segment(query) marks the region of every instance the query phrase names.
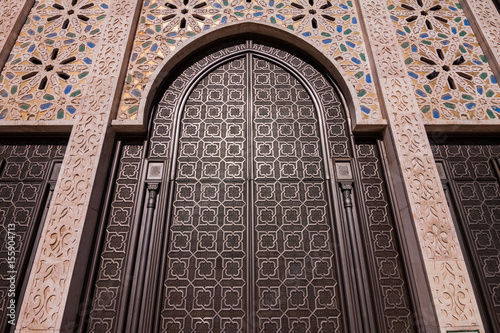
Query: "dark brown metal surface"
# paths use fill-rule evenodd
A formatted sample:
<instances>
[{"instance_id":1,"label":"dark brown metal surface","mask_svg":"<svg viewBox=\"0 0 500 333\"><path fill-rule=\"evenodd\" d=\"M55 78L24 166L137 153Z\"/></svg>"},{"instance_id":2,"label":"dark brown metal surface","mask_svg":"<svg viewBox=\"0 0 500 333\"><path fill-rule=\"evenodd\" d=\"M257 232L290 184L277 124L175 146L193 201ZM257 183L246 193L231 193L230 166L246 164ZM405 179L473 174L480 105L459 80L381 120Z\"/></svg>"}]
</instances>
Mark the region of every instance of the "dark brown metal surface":
<instances>
[{"instance_id":1,"label":"dark brown metal surface","mask_svg":"<svg viewBox=\"0 0 500 333\"><path fill-rule=\"evenodd\" d=\"M391 209L380 149L375 140L357 140L355 147L355 153L358 166L361 187L359 191L363 198L363 205L367 218L367 223L364 229L368 259L368 264L371 268L373 279L371 279L372 286L375 290L375 301L381 304L377 308L381 320L379 330L390 332L412 332L416 331L406 275L401 256L400 244L393 215Z\"/></svg>"},{"instance_id":2,"label":"dark brown metal surface","mask_svg":"<svg viewBox=\"0 0 500 333\"><path fill-rule=\"evenodd\" d=\"M120 332L128 309L128 296L135 258L134 240L137 236L137 224L136 217L140 212L137 204L140 200L140 178L144 148L141 144L125 143L120 145L116 175L113 181L111 196L112 204L109 210L100 250L99 264L96 268L95 278L93 282L91 303L86 325L88 332Z\"/></svg>"}]
</instances>

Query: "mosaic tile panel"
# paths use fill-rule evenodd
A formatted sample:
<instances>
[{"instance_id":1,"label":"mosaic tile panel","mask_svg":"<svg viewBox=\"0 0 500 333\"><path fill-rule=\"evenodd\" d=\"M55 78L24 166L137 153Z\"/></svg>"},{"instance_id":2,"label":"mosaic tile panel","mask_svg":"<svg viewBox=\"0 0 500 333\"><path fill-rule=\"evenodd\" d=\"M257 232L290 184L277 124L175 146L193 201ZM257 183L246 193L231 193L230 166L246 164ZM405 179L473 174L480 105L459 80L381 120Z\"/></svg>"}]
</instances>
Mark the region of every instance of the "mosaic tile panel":
<instances>
[{"instance_id":1,"label":"mosaic tile panel","mask_svg":"<svg viewBox=\"0 0 500 333\"><path fill-rule=\"evenodd\" d=\"M476 278L478 293L478 298L483 300L485 308L483 314L485 323L489 322L491 332L498 332L500 328L500 190L498 167L500 159L500 145L498 140L489 139L481 141L452 141L432 145L434 157L440 161L446 181L446 189L452 193L448 198L448 204L456 213L455 221L462 237L464 250L468 254L471 268Z\"/></svg>"},{"instance_id":2,"label":"mosaic tile panel","mask_svg":"<svg viewBox=\"0 0 500 333\"><path fill-rule=\"evenodd\" d=\"M202 0L168 1L145 0L130 61L127 79L123 92L118 119L136 119L140 102L145 97L144 90L150 79L152 74L163 60L187 39L216 26L243 20L252 20L274 24L285 28L323 50L328 57L336 60L347 74L349 83L353 85L360 101L362 114L365 119L373 119L380 118L380 112L362 38L358 15L353 1L339 0L329 1L323 0L315 1L291 0L277 1L271 0L235 1L221 0Z\"/></svg>"},{"instance_id":3,"label":"mosaic tile panel","mask_svg":"<svg viewBox=\"0 0 500 333\"><path fill-rule=\"evenodd\" d=\"M427 119L452 120L473 120L500 119L500 88L483 53L459 2L455 0L388 0L388 6L397 34L399 43L403 49L408 75L412 78L416 91L416 97L421 111Z\"/></svg>"},{"instance_id":4,"label":"mosaic tile panel","mask_svg":"<svg viewBox=\"0 0 500 333\"><path fill-rule=\"evenodd\" d=\"M108 9L107 0L42 0L35 2L0 76L0 120L38 120L71 119L81 103L83 86L92 66L94 49L101 35L101 27Z\"/></svg>"}]
</instances>

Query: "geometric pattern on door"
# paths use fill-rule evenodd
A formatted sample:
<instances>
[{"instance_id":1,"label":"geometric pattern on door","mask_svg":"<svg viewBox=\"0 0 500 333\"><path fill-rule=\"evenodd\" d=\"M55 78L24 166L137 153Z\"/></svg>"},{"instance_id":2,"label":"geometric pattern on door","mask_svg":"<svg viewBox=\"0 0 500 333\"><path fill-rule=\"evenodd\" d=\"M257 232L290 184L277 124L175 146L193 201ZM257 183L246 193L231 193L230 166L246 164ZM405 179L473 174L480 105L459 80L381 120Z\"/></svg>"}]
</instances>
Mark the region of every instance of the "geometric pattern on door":
<instances>
[{"instance_id":1,"label":"geometric pattern on door","mask_svg":"<svg viewBox=\"0 0 500 333\"><path fill-rule=\"evenodd\" d=\"M116 332L126 328L131 313L136 313L139 299L143 300L138 328L149 331L273 331L308 331L341 332L349 329L352 309L346 311L346 285L354 282L346 280L346 251L336 239L346 227L340 207L332 204L343 200L329 173L330 158L351 161L354 169L359 169L359 198L368 205L356 204L364 242L357 245L365 249L371 278L361 292L374 292L377 327L382 331L413 331L412 305L386 186L379 147L368 140L359 145L351 142L345 110L334 85L310 63L267 42L254 39L228 42L196 55L175 71L165 83L166 88L155 107L148 137L144 145L122 143L115 157L115 169L101 231L94 261L85 303L89 310L80 324L83 330ZM164 175L161 182L148 252L149 271L137 271L146 239L140 238L145 229L146 196L150 187L148 163L163 165ZM138 295L132 285L142 275L146 276L142 295Z\"/></svg>"},{"instance_id":2,"label":"geometric pattern on door","mask_svg":"<svg viewBox=\"0 0 500 333\"><path fill-rule=\"evenodd\" d=\"M12 307L11 301L15 301L16 308L19 309L22 298L21 291L31 267L31 256L38 243L38 232L43 228L44 218L50 199L50 194L54 187L66 148L65 140L37 138L20 140L12 142L0 141L0 332L13 330L13 326L7 323L12 320L8 306ZM12 290L11 282L15 283L15 291Z\"/></svg>"},{"instance_id":3,"label":"geometric pattern on door","mask_svg":"<svg viewBox=\"0 0 500 333\"><path fill-rule=\"evenodd\" d=\"M164 284L163 328L169 331L246 331L250 323L258 325L257 331L295 331L312 330L335 331L340 329L338 292L329 219L317 118L311 98L301 84L282 68L266 60L249 55L232 60L211 71L192 91L187 101L181 123L176 173L173 218L171 225L166 277Z\"/></svg>"}]
</instances>

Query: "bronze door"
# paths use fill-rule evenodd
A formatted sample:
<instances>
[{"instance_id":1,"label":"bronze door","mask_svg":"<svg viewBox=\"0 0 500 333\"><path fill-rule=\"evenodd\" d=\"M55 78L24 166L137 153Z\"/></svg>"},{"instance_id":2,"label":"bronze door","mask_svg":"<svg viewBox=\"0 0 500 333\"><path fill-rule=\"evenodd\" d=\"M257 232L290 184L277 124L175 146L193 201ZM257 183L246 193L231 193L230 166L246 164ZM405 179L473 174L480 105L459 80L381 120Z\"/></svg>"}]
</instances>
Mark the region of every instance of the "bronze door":
<instances>
[{"instance_id":1,"label":"bronze door","mask_svg":"<svg viewBox=\"0 0 500 333\"><path fill-rule=\"evenodd\" d=\"M334 331L341 327L339 294L326 187L317 117L311 98L301 84L282 68L263 58L249 54L222 64L200 81L189 95L181 122L169 240L162 296L161 328L170 331L197 331L213 329L217 331L240 331L255 325L258 329L270 332L312 329Z\"/></svg>"},{"instance_id":2,"label":"bronze door","mask_svg":"<svg viewBox=\"0 0 500 333\"><path fill-rule=\"evenodd\" d=\"M285 332L414 331L412 308L384 177L380 148L375 140L352 143L340 96L331 81L303 59L267 43L245 40L208 50L184 66L168 81L155 109L148 138L144 144L125 141L118 147L108 200L91 275L95 276L86 294L86 305L90 310L81 331L230 332ZM337 162L351 166L351 177L342 183L331 172ZM356 198L361 198L367 205L347 204ZM360 220L369 222L360 228Z\"/></svg>"}]
</instances>

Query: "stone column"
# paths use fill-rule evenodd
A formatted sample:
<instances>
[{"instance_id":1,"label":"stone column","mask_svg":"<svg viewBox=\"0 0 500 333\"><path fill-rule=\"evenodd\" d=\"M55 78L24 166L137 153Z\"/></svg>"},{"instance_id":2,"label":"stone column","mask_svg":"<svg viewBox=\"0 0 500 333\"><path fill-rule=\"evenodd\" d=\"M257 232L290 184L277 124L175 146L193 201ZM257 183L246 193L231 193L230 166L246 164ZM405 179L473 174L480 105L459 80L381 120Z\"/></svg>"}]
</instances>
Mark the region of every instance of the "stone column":
<instances>
[{"instance_id":1,"label":"stone column","mask_svg":"<svg viewBox=\"0 0 500 333\"><path fill-rule=\"evenodd\" d=\"M390 19L386 1L382 0L364 0L360 6L374 62L376 74L380 83L381 98L385 106L388 127L385 137L392 141L397 171L401 176L402 186L407 198L398 198L401 211L406 211L408 218L412 217L427 275L427 280L437 314L438 328L426 327L426 330L445 332L455 330L470 330L477 329L484 332L471 282L436 167L428 138L424 126L423 118L417 104L412 83L406 72L401 48L397 43L394 27ZM409 207L402 206L401 201L407 203Z\"/></svg>"},{"instance_id":2,"label":"stone column","mask_svg":"<svg viewBox=\"0 0 500 333\"><path fill-rule=\"evenodd\" d=\"M0 70L2 69L7 59L19 33L34 2L34 0L5 0L0 3Z\"/></svg>"},{"instance_id":3,"label":"stone column","mask_svg":"<svg viewBox=\"0 0 500 333\"><path fill-rule=\"evenodd\" d=\"M86 267L85 257L90 249L93 229L99 208L101 191L107 169L108 152L113 140L109 139L112 114L117 105L124 79L130 46L142 0L123 0L110 2L110 7L100 42L96 49L96 56L80 110L76 117L59 177L54 193L25 293L16 329L17 332L53 332L72 331L72 320L78 309L78 302Z\"/></svg>"},{"instance_id":4,"label":"stone column","mask_svg":"<svg viewBox=\"0 0 500 333\"><path fill-rule=\"evenodd\" d=\"M462 0L463 8L485 55L497 79L500 77L500 14L492 1L493 0Z\"/></svg>"}]
</instances>

